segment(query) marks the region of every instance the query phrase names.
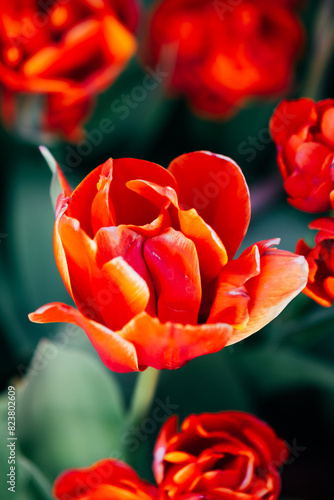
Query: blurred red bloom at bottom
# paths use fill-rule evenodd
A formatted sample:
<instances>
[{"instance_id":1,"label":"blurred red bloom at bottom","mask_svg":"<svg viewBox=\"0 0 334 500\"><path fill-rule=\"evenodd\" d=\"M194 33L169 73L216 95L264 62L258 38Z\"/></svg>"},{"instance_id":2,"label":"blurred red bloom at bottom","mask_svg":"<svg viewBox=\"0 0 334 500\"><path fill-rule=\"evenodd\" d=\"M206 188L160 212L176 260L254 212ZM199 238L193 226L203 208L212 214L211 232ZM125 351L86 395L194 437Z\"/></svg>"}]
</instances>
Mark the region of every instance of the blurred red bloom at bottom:
<instances>
[{"instance_id":1,"label":"blurred red bloom at bottom","mask_svg":"<svg viewBox=\"0 0 334 500\"><path fill-rule=\"evenodd\" d=\"M162 428L155 445L153 469L158 488L140 479L130 467L116 460L110 459L103 460L88 468L65 471L55 482L53 493L58 500L195 500L277 500L280 490L280 478L278 470L288 457L287 447L268 425L251 415L233 410L214 414L189 415L178 431L177 415L169 418Z\"/></svg>"},{"instance_id":2,"label":"blurred red bloom at bottom","mask_svg":"<svg viewBox=\"0 0 334 500\"><path fill-rule=\"evenodd\" d=\"M314 248L309 247L303 240L299 240L296 249L296 253L305 256L309 266L308 282L303 292L322 306L329 307L332 305L334 298L334 217L324 217L313 221L308 227L319 230L315 238L316 244Z\"/></svg>"},{"instance_id":3,"label":"blurred red bloom at bottom","mask_svg":"<svg viewBox=\"0 0 334 500\"><path fill-rule=\"evenodd\" d=\"M90 467L66 471L58 477L54 485L53 493L56 498L60 500L116 500L151 500L157 498L157 488L144 481L142 481L134 471L127 465L115 459L104 459Z\"/></svg>"}]
</instances>

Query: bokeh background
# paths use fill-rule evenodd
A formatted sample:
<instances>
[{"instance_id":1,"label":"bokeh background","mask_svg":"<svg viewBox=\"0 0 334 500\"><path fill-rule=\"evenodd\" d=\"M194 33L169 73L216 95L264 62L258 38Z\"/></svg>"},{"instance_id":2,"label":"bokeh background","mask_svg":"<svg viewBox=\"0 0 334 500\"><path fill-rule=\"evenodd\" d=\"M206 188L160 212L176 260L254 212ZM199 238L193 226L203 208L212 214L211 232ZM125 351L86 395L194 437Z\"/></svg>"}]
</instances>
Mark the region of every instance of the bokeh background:
<instances>
[{"instance_id":1,"label":"bokeh background","mask_svg":"<svg viewBox=\"0 0 334 500\"><path fill-rule=\"evenodd\" d=\"M59 472L68 467L84 466L106 456L126 459L144 477L151 479L152 446L161 425L152 415L157 405L165 417L177 412L182 420L191 413L235 409L248 411L267 421L290 445L292 458L282 471L282 500L313 500L334 498L333 476L334 422L334 311L320 306L304 295L297 297L278 318L257 334L219 353L195 359L178 371L161 373L157 392L149 417L126 435L121 430L137 374L118 375L107 371L82 331L62 325L37 325L29 322L27 315L41 305L54 301L71 302L54 263L52 243L54 214L50 198L51 173L38 149L38 138L33 144L1 128L0 133L1 170L0 279L0 385L4 393L0 405L1 424L0 471L7 471L6 426L7 386L14 383L17 388L17 447L19 478L17 498L21 500L51 499L50 486ZM203 149L230 156L240 165L250 186L253 207L251 224L243 247L262 239L281 237L281 248L294 251L297 240L303 238L312 245L314 234L307 227L314 216L297 211L288 205L276 161L276 149L269 137L268 122L279 100L253 101L229 120L213 122L195 117L181 98L166 99L163 83L153 90L122 119L119 113L112 112L111 105L121 95L142 84L146 72L134 57L112 87L98 97L97 105L85 127L85 139L79 144L60 142L49 145L73 188L90 171L109 157L134 157L154 161L166 167L173 158L182 153ZM306 34L306 45L297 67L295 84L287 97L305 96L305 83L314 69L320 47L315 26L323 1L308 1L301 12ZM334 97L334 54L332 50L325 70L319 77L316 99ZM100 135L96 133L105 117L113 122L113 130Z\"/></svg>"}]
</instances>

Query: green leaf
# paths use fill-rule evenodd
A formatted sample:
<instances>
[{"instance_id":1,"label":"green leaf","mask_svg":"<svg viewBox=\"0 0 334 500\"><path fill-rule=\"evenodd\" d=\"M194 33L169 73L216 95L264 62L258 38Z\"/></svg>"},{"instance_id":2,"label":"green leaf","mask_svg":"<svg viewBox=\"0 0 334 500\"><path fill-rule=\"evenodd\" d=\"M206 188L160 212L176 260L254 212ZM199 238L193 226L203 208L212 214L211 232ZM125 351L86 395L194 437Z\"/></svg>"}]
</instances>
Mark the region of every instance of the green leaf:
<instances>
[{"instance_id":1,"label":"green leaf","mask_svg":"<svg viewBox=\"0 0 334 500\"><path fill-rule=\"evenodd\" d=\"M13 492L7 489L11 486L7 482L11 465L15 467L15 491L14 495L21 500L53 500L51 483L46 479L36 466L20 453L19 440L16 441L15 454L15 464L9 464L8 463L9 449L6 444L9 443L8 436L8 401L7 390L1 395L0 402L0 435L4 445L0 447L0 469L2 473L0 479L0 484L1 500L13 499Z\"/></svg>"},{"instance_id":2,"label":"green leaf","mask_svg":"<svg viewBox=\"0 0 334 500\"><path fill-rule=\"evenodd\" d=\"M8 434L8 401L7 390L1 395L0 402L0 435L2 439L3 446L0 447L0 469L2 473L0 479L0 484L1 500L13 499L13 495L22 500L53 500L51 483L45 478L38 468L20 453L20 445L19 440L16 441L15 454L16 464L8 464L9 450L7 443L11 442L7 440ZM11 465L15 467L15 493L7 489L11 486L7 482Z\"/></svg>"},{"instance_id":3,"label":"green leaf","mask_svg":"<svg viewBox=\"0 0 334 500\"><path fill-rule=\"evenodd\" d=\"M54 214L50 205L48 190L50 182L50 175L37 148L17 148L15 159L12 166L13 171L6 186L8 193L6 208L4 212L6 217L6 230L8 237L0 246L3 253L3 263L0 270L1 293L3 298L1 305L1 320L5 338L17 364L18 360L29 359L40 336L48 334L54 327L49 325L45 327L32 324L28 319L27 314L47 302L55 300L66 301L69 297L61 279L55 263L52 236L54 221Z\"/></svg>"},{"instance_id":4,"label":"green leaf","mask_svg":"<svg viewBox=\"0 0 334 500\"><path fill-rule=\"evenodd\" d=\"M123 403L118 386L111 373L106 370L101 362L89 355L46 341L42 341L39 345L26 378L27 382L18 395L18 431L21 448L24 454L36 464L46 476L52 480L64 469L85 466L108 456L121 456L120 437L124 416Z\"/></svg>"},{"instance_id":5,"label":"green leaf","mask_svg":"<svg viewBox=\"0 0 334 500\"><path fill-rule=\"evenodd\" d=\"M23 456L19 456L17 461L18 465L18 475L17 492L20 500L53 500L52 489L52 485L43 475L35 465Z\"/></svg>"},{"instance_id":6,"label":"green leaf","mask_svg":"<svg viewBox=\"0 0 334 500\"><path fill-rule=\"evenodd\" d=\"M62 189L59 178L57 168L57 163L55 159L49 150L46 147L42 146L39 149L52 173L52 177L50 187L50 195L52 206L55 212L57 200L59 195L62 191Z\"/></svg>"},{"instance_id":7,"label":"green leaf","mask_svg":"<svg viewBox=\"0 0 334 500\"><path fill-rule=\"evenodd\" d=\"M0 468L3 473L3 482L1 485L1 500L9 500L16 496L21 500L53 500L52 491L52 484L43 475L35 465L20 454L17 447L17 450L15 468L15 492L7 490L10 486L7 482L9 470L9 465L6 463L5 467Z\"/></svg>"}]
</instances>

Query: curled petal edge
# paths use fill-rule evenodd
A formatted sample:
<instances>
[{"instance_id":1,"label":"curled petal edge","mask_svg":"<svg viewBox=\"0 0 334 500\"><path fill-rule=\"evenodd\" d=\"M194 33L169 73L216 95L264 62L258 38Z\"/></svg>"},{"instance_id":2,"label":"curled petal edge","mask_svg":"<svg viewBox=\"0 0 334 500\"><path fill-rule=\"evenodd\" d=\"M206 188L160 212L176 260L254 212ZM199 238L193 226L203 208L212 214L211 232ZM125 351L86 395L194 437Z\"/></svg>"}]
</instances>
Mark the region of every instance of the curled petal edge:
<instances>
[{"instance_id":1,"label":"curled petal edge","mask_svg":"<svg viewBox=\"0 0 334 500\"><path fill-rule=\"evenodd\" d=\"M136 351L134 346L129 342L123 339L119 334L114 332L103 325L87 318L76 309L63 303L55 302L41 307L34 312L27 315L32 322L41 323L47 323L54 322L75 324L84 330L106 366L112 370L121 373L133 371L139 371Z\"/></svg>"},{"instance_id":2,"label":"curled petal edge","mask_svg":"<svg viewBox=\"0 0 334 500\"><path fill-rule=\"evenodd\" d=\"M149 366L158 369L174 369L179 368L195 357L219 351L226 345L232 334L233 328L229 325L221 323L209 325L185 325L169 322L162 324L157 318L153 318L144 311L136 316L119 331L115 332L103 325L87 318L76 309L63 303L50 303L29 314L29 320L38 323L61 322L76 324L84 330L106 366L111 370L121 373L144 370Z\"/></svg>"},{"instance_id":3,"label":"curled petal edge","mask_svg":"<svg viewBox=\"0 0 334 500\"><path fill-rule=\"evenodd\" d=\"M234 330L233 334L227 345L231 345L244 339L261 329L280 314L283 309L305 288L308 278L308 265L306 259L302 256L282 250L274 249L267 249L261 257L261 270L258 276L250 280L247 290L251 298L249 308L249 321L245 328L240 331Z\"/></svg>"}]
</instances>

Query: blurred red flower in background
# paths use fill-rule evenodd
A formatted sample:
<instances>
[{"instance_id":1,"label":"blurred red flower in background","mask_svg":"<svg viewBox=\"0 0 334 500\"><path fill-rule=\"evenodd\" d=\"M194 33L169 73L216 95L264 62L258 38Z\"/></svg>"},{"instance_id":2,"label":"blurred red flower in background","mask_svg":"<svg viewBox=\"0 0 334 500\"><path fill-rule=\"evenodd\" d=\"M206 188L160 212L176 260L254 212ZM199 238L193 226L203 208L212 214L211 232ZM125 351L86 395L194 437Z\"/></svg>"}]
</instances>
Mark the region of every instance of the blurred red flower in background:
<instances>
[{"instance_id":1,"label":"blurred red flower in background","mask_svg":"<svg viewBox=\"0 0 334 500\"><path fill-rule=\"evenodd\" d=\"M284 182L284 187L289 197L288 200L291 205L306 212L322 212L330 209L330 194L334 186L330 174L330 170L334 156L334 100L330 99L317 102L307 98L302 98L291 101L282 101L274 112L270 122L270 131L278 150L278 163Z\"/></svg>"},{"instance_id":2,"label":"blurred red flower in background","mask_svg":"<svg viewBox=\"0 0 334 500\"><path fill-rule=\"evenodd\" d=\"M186 95L195 110L205 115L219 117L244 104L244 101L255 96L272 96L282 92L289 86L294 63L302 45L303 35L300 23L290 2L284 1L269 2L265 0L253 0L233 2L224 2L208 0L162 0L153 6L142 58L150 64L160 63L171 72L169 84L170 90Z\"/></svg>"},{"instance_id":3,"label":"blurred red flower in background","mask_svg":"<svg viewBox=\"0 0 334 500\"><path fill-rule=\"evenodd\" d=\"M159 487L161 500L174 499L243 500L257 499L274 500L278 498L280 490L280 478L278 469L287 459L289 454L285 443L277 437L272 429L265 423L249 414L233 411L228 411L215 414L190 415L183 423L179 432L177 416L171 417L163 426L156 442L154 454L154 474Z\"/></svg>"},{"instance_id":4,"label":"blurred red flower in background","mask_svg":"<svg viewBox=\"0 0 334 500\"><path fill-rule=\"evenodd\" d=\"M89 174L73 192L62 179L64 192L58 199L54 237L55 257L61 276L78 309L59 303L53 303L42 307L30 315L31 320L37 322L69 322L82 326L108 368L120 372L141 370L147 367L176 369L195 357L217 351L254 333L271 321L305 287L308 271L305 258L274 248L279 239L258 242L247 249L237 259L232 260L246 233L250 218L250 204L248 187L240 168L229 158L206 152L196 152L177 157L166 170L154 163L133 159L109 160Z\"/></svg>"},{"instance_id":5,"label":"blurred red flower in background","mask_svg":"<svg viewBox=\"0 0 334 500\"><path fill-rule=\"evenodd\" d=\"M332 305L334 298L334 217L325 217L313 221L308 227L319 230L315 238L315 248L310 248L303 240L299 240L295 252L306 257L309 267L309 275L307 285L303 292L321 305L328 307Z\"/></svg>"},{"instance_id":6,"label":"blurred red flower in background","mask_svg":"<svg viewBox=\"0 0 334 500\"><path fill-rule=\"evenodd\" d=\"M266 423L249 414L235 411L227 411L219 413L203 413L199 415L190 415L183 423L179 432L177 416L170 417L162 428L155 444L153 469L158 488L140 479L130 467L120 461L112 459L102 460L91 467L67 470L58 477L54 485L53 494L59 500L83 500L118 499L122 500L183 499L199 500L204 498L208 500L241 500L254 499L277 500L280 490L280 482L279 469L288 458L289 453L286 445Z\"/></svg>"},{"instance_id":7,"label":"blurred red flower in background","mask_svg":"<svg viewBox=\"0 0 334 500\"><path fill-rule=\"evenodd\" d=\"M157 492L157 488L142 480L138 476L129 466L115 459L104 459L90 467L79 469L74 469L66 471L58 477L54 485L53 492L56 499L63 500L106 500L110 499L127 500L150 500L158 498Z\"/></svg>"},{"instance_id":8,"label":"blurred red flower in background","mask_svg":"<svg viewBox=\"0 0 334 500\"><path fill-rule=\"evenodd\" d=\"M4 123L9 127L15 126L21 131L23 127L36 129L45 132L61 133L69 139L76 140L80 138L80 124L86 117L94 101L96 94L105 89L114 81L136 50L137 44L133 34L138 22L138 0L13 0L0 3L0 69L1 113ZM38 106L36 99L37 94L41 99Z\"/></svg>"},{"instance_id":9,"label":"blurred red flower in background","mask_svg":"<svg viewBox=\"0 0 334 500\"><path fill-rule=\"evenodd\" d=\"M208 500L245 500L250 499L277 500L280 490L280 482L279 469L288 458L289 453L286 445L266 423L249 414L235 411L227 411L213 414L190 415L183 423L179 432L177 415L170 417L162 428L155 444L153 469L158 488L140 479L132 469L122 462L112 459L105 459L88 468L67 470L58 477L53 488L54 497L60 500L125 500L180 499L199 500L204 498Z\"/></svg>"}]
</instances>

